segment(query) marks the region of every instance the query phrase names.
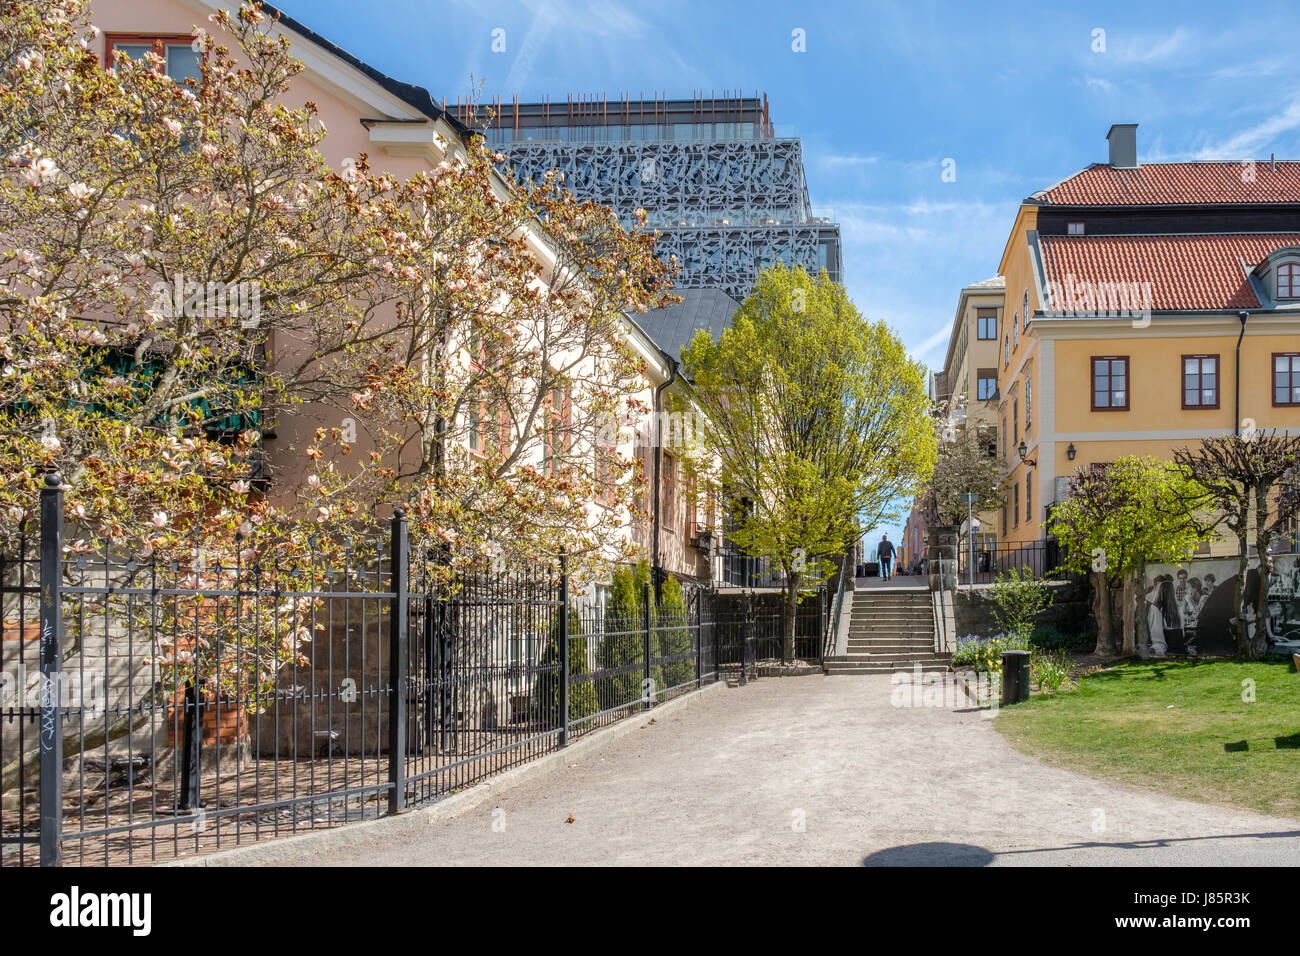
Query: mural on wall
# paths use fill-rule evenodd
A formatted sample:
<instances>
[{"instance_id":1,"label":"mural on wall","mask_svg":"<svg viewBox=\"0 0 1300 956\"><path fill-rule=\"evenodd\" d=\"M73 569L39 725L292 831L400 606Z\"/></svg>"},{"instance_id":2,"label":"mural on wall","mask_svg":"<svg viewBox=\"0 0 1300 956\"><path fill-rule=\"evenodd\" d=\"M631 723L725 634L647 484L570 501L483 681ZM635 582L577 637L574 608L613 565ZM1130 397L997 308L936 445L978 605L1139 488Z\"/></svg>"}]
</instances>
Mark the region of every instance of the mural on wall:
<instances>
[{"instance_id":1,"label":"mural on wall","mask_svg":"<svg viewBox=\"0 0 1300 956\"><path fill-rule=\"evenodd\" d=\"M1144 607L1151 636L1150 653L1159 656L1232 656L1236 653L1234 593L1238 563L1237 557L1217 559L1195 559L1179 565L1154 564L1146 567ZM1261 580L1257 564L1248 570L1243 595L1243 612L1253 633L1262 626L1268 640L1268 651L1281 654L1300 652L1300 555L1291 554L1275 556L1268 586L1268 613L1263 621L1257 621L1254 606Z\"/></svg>"}]
</instances>

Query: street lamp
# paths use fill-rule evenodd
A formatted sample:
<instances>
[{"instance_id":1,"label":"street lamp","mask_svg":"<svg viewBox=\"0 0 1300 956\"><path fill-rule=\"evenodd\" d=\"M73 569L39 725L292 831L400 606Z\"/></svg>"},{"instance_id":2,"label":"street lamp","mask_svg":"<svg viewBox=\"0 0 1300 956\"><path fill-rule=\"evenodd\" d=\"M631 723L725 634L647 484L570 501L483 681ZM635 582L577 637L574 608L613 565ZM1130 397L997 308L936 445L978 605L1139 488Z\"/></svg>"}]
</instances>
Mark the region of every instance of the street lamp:
<instances>
[{"instance_id":1,"label":"street lamp","mask_svg":"<svg viewBox=\"0 0 1300 956\"><path fill-rule=\"evenodd\" d=\"M1077 450L1074 444L1070 443L1066 451L1068 460L1072 461L1076 459Z\"/></svg>"},{"instance_id":2,"label":"street lamp","mask_svg":"<svg viewBox=\"0 0 1300 956\"><path fill-rule=\"evenodd\" d=\"M1036 460L1026 458L1028 449L1027 443L1022 439L1017 449L1021 462L1025 464L1031 468L1036 467Z\"/></svg>"}]
</instances>

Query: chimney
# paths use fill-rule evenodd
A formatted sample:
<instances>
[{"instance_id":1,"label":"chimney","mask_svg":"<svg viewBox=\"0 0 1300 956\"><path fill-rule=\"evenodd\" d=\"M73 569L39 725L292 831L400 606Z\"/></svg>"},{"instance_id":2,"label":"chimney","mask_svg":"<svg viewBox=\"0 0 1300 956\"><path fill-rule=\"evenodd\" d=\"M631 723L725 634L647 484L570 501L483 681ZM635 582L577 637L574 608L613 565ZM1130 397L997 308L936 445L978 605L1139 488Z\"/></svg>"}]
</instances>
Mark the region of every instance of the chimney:
<instances>
[{"instance_id":1,"label":"chimney","mask_svg":"<svg viewBox=\"0 0 1300 956\"><path fill-rule=\"evenodd\" d=\"M1109 143L1109 165L1114 168L1136 168L1138 165L1136 157L1136 132L1138 124L1113 124L1106 137Z\"/></svg>"}]
</instances>

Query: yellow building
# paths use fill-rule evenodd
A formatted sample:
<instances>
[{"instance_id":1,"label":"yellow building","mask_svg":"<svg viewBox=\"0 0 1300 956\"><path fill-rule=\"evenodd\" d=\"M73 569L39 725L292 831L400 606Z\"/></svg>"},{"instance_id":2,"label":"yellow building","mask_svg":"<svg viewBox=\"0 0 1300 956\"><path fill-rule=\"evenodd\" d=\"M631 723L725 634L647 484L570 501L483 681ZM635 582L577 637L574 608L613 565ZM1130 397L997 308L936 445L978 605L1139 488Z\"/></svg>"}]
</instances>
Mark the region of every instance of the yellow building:
<instances>
[{"instance_id":1,"label":"yellow building","mask_svg":"<svg viewBox=\"0 0 1300 956\"><path fill-rule=\"evenodd\" d=\"M1008 298L998 347L999 451L1005 466L1006 502L999 529L1005 542L1020 544L1044 539L1047 508L1065 496L1068 479L1078 468L1138 453L1169 459L1175 449L1243 428L1300 432L1300 162L1253 161L1138 164L1135 123L1110 128L1110 162L1094 164L1023 202L1000 260Z\"/></svg>"}]
</instances>

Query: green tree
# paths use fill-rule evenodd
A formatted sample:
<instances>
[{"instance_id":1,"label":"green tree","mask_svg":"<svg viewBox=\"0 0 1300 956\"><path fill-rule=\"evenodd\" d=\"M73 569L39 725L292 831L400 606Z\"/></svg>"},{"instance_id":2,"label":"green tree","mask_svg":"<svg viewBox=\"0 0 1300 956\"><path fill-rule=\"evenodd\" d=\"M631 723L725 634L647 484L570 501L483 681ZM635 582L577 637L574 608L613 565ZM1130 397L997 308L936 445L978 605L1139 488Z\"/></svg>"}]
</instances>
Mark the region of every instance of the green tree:
<instances>
[{"instance_id":1,"label":"green tree","mask_svg":"<svg viewBox=\"0 0 1300 956\"><path fill-rule=\"evenodd\" d=\"M599 695L603 707L608 708L627 704L640 698L644 663L642 587L638 586L638 568L620 567L614 570L604 615L603 632L597 649L597 666L601 671L627 669L599 679Z\"/></svg>"},{"instance_id":2,"label":"green tree","mask_svg":"<svg viewBox=\"0 0 1300 956\"><path fill-rule=\"evenodd\" d=\"M689 655L693 650L684 595L681 585L675 576L669 575L663 584L660 602L657 612L658 635L662 656ZM695 664L690 655L679 660L671 661L663 665L663 684L665 688L677 687L695 679Z\"/></svg>"},{"instance_id":3,"label":"green tree","mask_svg":"<svg viewBox=\"0 0 1300 956\"><path fill-rule=\"evenodd\" d=\"M594 681L579 679L590 673L587 663L587 643L584 638L580 615L571 609L568 618L569 660L569 721L573 723L592 716L600 710ZM534 687L534 712L542 717L558 720L560 683L561 677L558 670L560 625L558 612L551 625L547 644L540 662L543 668L556 667L556 670L545 670Z\"/></svg>"},{"instance_id":4,"label":"green tree","mask_svg":"<svg viewBox=\"0 0 1300 956\"><path fill-rule=\"evenodd\" d=\"M1176 562L1184 559L1205 536L1199 510L1205 500L1205 490L1185 469L1151 457L1124 456L1103 469L1079 470L1071 481L1071 496L1055 507L1050 527L1063 548L1065 568L1081 572L1120 576L1123 581L1123 639L1120 653L1130 657L1146 636L1146 615L1139 612L1143 594L1142 583L1147 562ZM1099 650L1102 641L1099 622Z\"/></svg>"},{"instance_id":5,"label":"green tree","mask_svg":"<svg viewBox=\"0 0 1300 956\"><path fill-rule=\"evenodd\" d=\"M795 614L801 590L822 581L833 568L832 562L812 560L814 556L841 554L857 534L858 522L869 528L895 518L897 502L913 497L934 468L935 438L930 420L924 367L910 359L896 335L883 323L864 320L841 286L821 272L818 276L777 265L760 274L752 291L718 342L701 330L683 352L683 367L700 410L694 434L701 456L685 456L699 486L720 497L735 525L730 537L750 555L770 558L784 573L786 607L784 654L793 657ZM704 461L717 463L708 470L699 465Z\"/></svg>"}]
</instances>

